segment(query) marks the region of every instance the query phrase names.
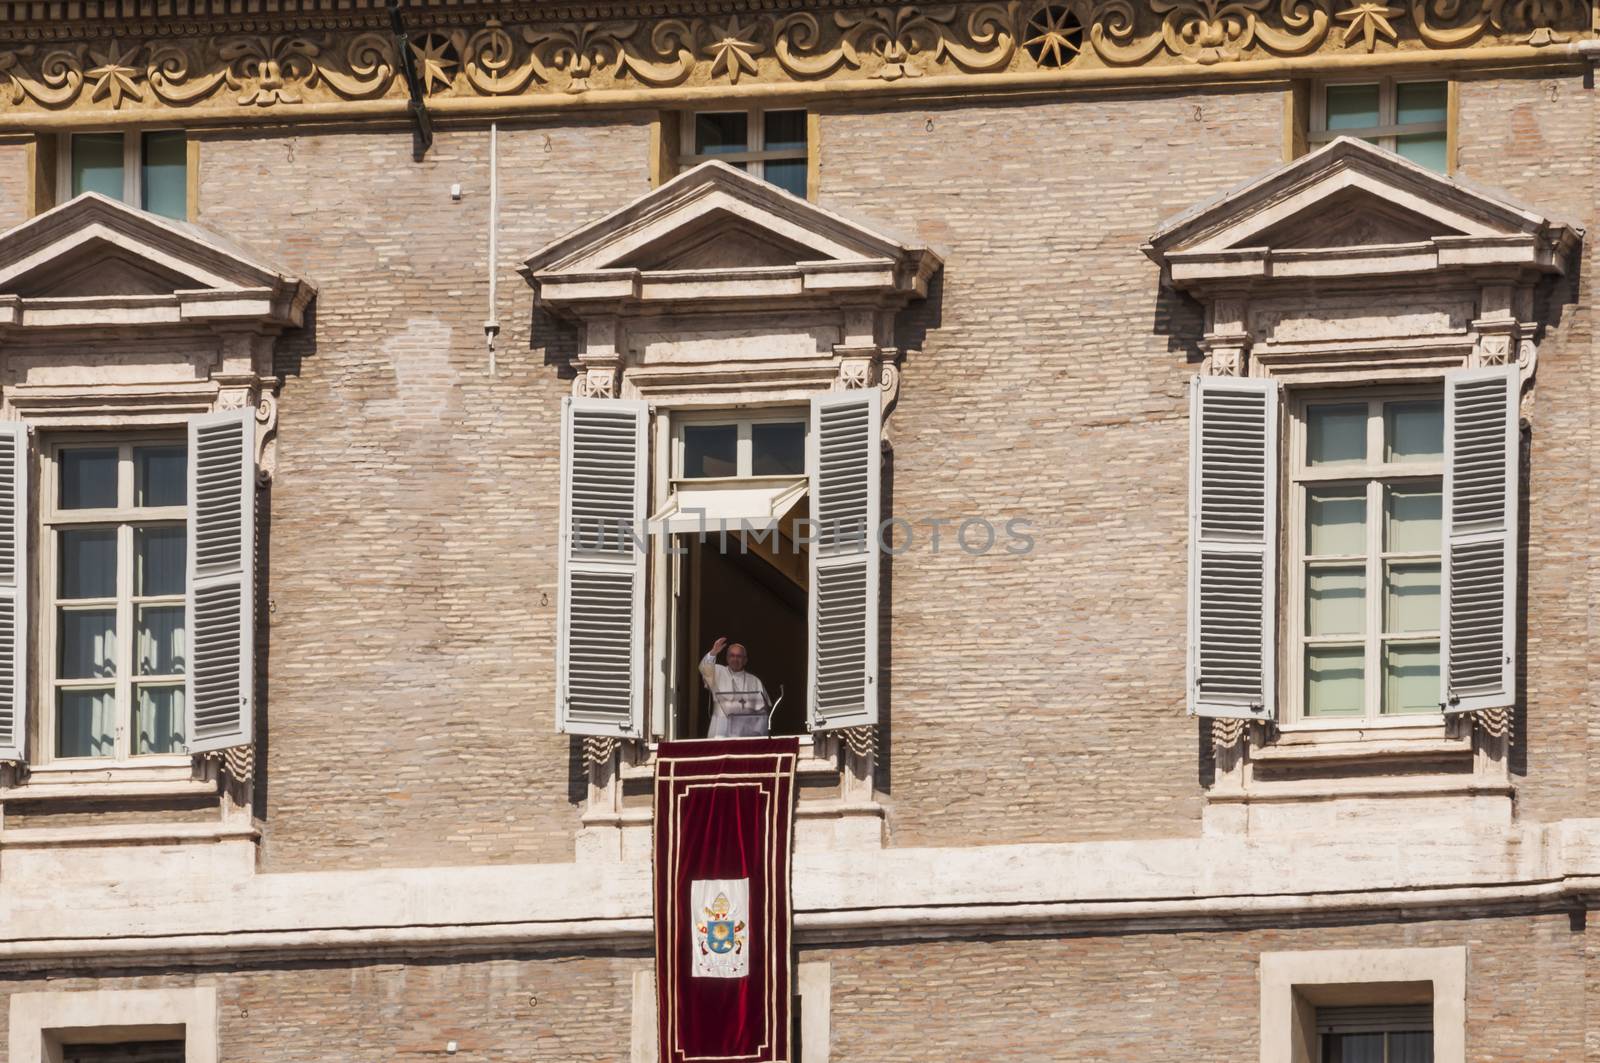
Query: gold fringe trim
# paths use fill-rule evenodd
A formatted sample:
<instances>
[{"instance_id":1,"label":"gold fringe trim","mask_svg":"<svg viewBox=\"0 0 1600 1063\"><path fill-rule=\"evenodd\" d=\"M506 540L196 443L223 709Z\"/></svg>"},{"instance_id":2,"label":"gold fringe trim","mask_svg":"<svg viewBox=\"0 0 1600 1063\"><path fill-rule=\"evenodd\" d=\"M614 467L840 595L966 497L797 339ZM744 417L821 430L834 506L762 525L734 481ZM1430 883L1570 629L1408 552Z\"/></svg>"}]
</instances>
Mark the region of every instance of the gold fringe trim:
<instances>
[{"instance_id":1,"label":"gold fringe trim","mask_svg":"<svg viewBox=\"0 0 1600 1063\"><path fill-rule=\"evenodd\" d=\"M1509 708L1498 708L1494 709L1485 709L1471 714L1474 726L1488 736L1509 741L1513 738L1514 730L1514 711Z\"/></svg>"},{"instance_id":2,"label":"gold fringe trim","mask_svg":"<svg viewBox=\"0 0 1600 1063\"><path fill-rule=\"evenodd\" d=\"M1252 721L1241 719L1214 717L1210 720L1211 735L1213 746L1217 751L1224 751L1244 742L1249 732L1249 726Z\"/></svg>"},{"instance_id":3,"label":"gold fringe trim","mask_svg":"<svg viewBox=\"0 0 1600 1063\"><path fill-rule=\"evenodd\" d=\"M865 725L857 727L841 729L831 732L851 753L860 758L865 758L875 755L878 741L878 728L874 725Z\"/></svg>"},{"instance_id":4,"label":"gold fringe trim","mask_svg":"<svg viewBox=\"0 0 1600 1063\"><path fill-rule=\"evenodd\" d=\"M598 766L609 762L618 750L621 740L615 737L595 736L588 736L583 739L583 760L586 766Z\"/></svg>"}]
</instances>

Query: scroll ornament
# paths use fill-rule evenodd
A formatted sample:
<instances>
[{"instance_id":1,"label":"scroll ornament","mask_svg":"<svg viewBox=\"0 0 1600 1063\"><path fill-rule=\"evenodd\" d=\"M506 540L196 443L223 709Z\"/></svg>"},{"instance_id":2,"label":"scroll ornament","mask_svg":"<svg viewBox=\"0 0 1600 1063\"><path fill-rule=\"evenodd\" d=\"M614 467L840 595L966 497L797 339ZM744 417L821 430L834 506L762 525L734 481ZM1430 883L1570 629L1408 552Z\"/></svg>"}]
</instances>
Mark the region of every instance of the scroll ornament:
<instances>
[{"instance_id":1,"label":"scroll ornament","mask_svg":"<svg viewBox=\"0 0 1600 1063\"><path fill-rule=\"evenodd\" d=\"M1588 30L1588 9L1577 0L982 0L972 3L851 5L827 12L773 10L523 24L495 20L419 29L410 43L424 89L430 97L601 93L612 90L848 79L893 82L936 76L1045 72L1063 68L1225 63L1329 51L1466 47L1491 36L1540 46ZM0 106L103 110L198 106L279 109L315 102L405 97L392 35L375 26L341 31L183 37L168 33L45 43L32 40L0 45Z\"/></svg>"}]
</instances>

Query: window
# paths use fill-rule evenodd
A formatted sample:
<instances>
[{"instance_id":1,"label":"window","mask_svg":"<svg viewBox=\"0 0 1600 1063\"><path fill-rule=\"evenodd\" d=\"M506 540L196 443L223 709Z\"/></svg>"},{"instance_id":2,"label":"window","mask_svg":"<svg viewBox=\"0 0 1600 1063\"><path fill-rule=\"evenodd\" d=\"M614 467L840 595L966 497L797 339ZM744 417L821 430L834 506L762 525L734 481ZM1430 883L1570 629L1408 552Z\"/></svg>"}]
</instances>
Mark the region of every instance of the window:
<instances>
[{"instance_id":1,"label":"window","mask_svg":"<svg viewBox=\"0 0 1600 1063\"><path fill-rule=\"evenodd\" d=\"M1408 81L1386 78L1375 81L1317 83L1313 88L1308 139L1311 150L1339 136L1355 137L1396 152L1412 161L1441 173L1449 171L1449 83L1444 81Z\"/></svg>"},{"instance_id":2,"label":"window","mask_svg":"<svg viewBox=\"0 0 1600 1063\"><path fill-rule=\"evenodd\" d=\"M715 637L726 635L745 646L750 656L749 671L760 679L777 708L770 723L774 734L799 734L805 731L807 608L810 582L804 538L798 523L810 515L806 459L807 410L782 408L742 416L686 414L674 418L672 496L658 517L667 517L679 552L669 557L681 593L669 638L678 648L667 733L674 738L704 736L714 708L698 677L698 663ZM695 517L671 523L672 514Z\"/></svg>"},{"instance_id":3,"label":"window","mask_svg":"<svg viewBox=\"0 0 1600 1063\"><path fill-rule=\"evenodd\" d=\"M1317 1007L1316 1020L1321 1063L1434 1063L1434 1045L1431 1004L1360 1007Z\"/></svg>"},{"instance_id":4,"label":"window","mask_svg":"<svg viewBox=\"0 0 1600 1063\"><path fill-rule=\"evenodd\" d=\"M681 478L788 476L805 475L805 411L731 420L715 419L708 421L679 421L675 474Z\"/></svg>"},{"instance_id":5,"label":"window","mask_svg":"<svg viewBox=\"0 0 1600 1063\"><path fill-rule=\"evenodd\" d=\"M154 436L122 441L83 439L56 442L50 449L44 493L44 564L40 582L49 595L41 630L49 708L42 736L50 760L117 760L185 752L185 712L188 456L184 438Z\"/></svg>"},{"instance_id":6,"label":"window","mask_svg":"<svg viewBox=\"0 0 1600 1063\"><path fill-rule=\"evenodd\" d=\"M718 159L763 179L797 196L806 197L809 161L807 124L809 115L803 110L693 112L682 124L679 169L686 169L708 159Z\"/></svg>"},{"instance_id":7,"label":"window","mask_svg":"<svg viewBox=\"0 0 1600 1063\"><path fill-rule=\"evenodd\" d=\"M138 133L102 132L64 135L61 139L58 198L61 202L90 190L166 217L181 220L187 219L188 150L186 133L178 129Z\"/></svg>"},{"instance_id":8,"label":"window","mask_svg":"<svg viewBox=\"0 0 1600 1063\"><path fill-rule=\"evenodd\" d=\"M1299 628L1298 652L1290 668L1299 672L1300 714L1305 719L1385 717L1439 712L1439 655L1443 434L1443 399L1435 392L1366 397L1359 393L1301 400L1294 427L1291 494L1295 584L1304 606L1293 611Z\"/></svg>"},{"instance_id":9,"label":"window","mask_svg":"<svg viewBox=\"0 0 1600 1063\"><path fill-rule=\"evenodd\" d=\"M185 1047L182 1039L157 1041L128 1041L112 1043L66 1044L61 1045L61 1063L185 1063Z\"/></svg>"}]
</instances>

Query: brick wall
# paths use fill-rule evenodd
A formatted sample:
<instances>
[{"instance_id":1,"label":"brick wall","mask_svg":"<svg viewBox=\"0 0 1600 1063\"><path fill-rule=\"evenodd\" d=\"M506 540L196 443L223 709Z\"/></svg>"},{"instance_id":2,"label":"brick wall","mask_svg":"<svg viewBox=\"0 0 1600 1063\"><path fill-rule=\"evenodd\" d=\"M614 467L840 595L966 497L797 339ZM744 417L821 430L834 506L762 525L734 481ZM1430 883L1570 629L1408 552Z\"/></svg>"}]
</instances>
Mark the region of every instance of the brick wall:
<instances>
[{"instance_id":1,"label":"brick wall","mask_svg":"<svg viewBox=\"0 0 1600 1063\"><path fill-rule=\"evenodd\" d=\"M1171 333L1198 336L1198 309L1161 296L1156 267L1137 250L1161 220L1280 162L1282 95L1269 91L1080 98L1060 102L827 114L821 121L821 202L929 241L946 256L941 297L923 312L931 327L905 366L902 397L892 420L895 511L914 520L944 516L1024 516L1035 522L1037 547L1027 558L914 549L893 561L890 739L893 843L900 845L1171 835L1196 831L1201 805L1198 729L1184 709L1188 384L1196 355Z\"/></svg>"},{"instance_id":2,"label":"brick wall","mask_svg":"<svg viewBox=\"0 0 1600 1063\"><path fill-rule=\"evenodd\" d=\"M1590 815L1589 766L1600 732L1593 705L1591 663L1596 655L1591 617L1600 587L1591 558L1596 555L1594 395L1600 380L1594 339L1592 283L1600 257L1595 159L1600 142L1600 116L1594 94L1573 77L1468 81L1461 84L1459 171L1462 178L1500 189L1526 205L1588 230L1576 306L1571 285L1562 285L1551 298L1559 309L1559 323L1541 342L1531 423L1527 532L1526 717L1523 723L1519 814L1538 820Z\"/></svg>"},{"instance_id":3,"label":"brick wall","mask_svg":"<svg viewBox=\"0 0 1600 1063\"><path fill-rule=\"evenodd\" d=\"M1591 936L1560 914L1391 925L1066 937L905 941L800 950L799 961L824 960L831 965L831 1059L836 1063L966 1063L1068 1061L1075 1063L1256 1063L1259 1051L1259 955L1266 951L1467 946L1467 1059L1473 1063L1566 1063L1584 1058L1587 1005L1597 985ZM572 955L550 958L503 957L410 964L321 962L132 976L79 974L0 981L0 993L213 985L218 987L222 1057L232 1063L400 1063L448 1058L454 1063L617 1063L629 1059L633 973L650 967L648 956ZM443 1053L449 1039L459 1042L454 1058Z\"/></svg>"},{"instance_id":4,"label":"brick wall","mask_svg":"<svg viewBox=\"0 0 1600 1063\"><path fill-rule=\"evenodd\" d=\"M1522 919L1490 919L1377 926L1015 940L960 940L832 950L833 1060L851 1063L896 1063L909 1059L936 1059L943 1063L1061 1060L1076 1063L1255 1063L1259 1058L1259 956L1264 951L1468 946L1467 1059L1473 1063L1583 1060L1594 965L1588 938L1564 914Z\"/></svg>"},{"instance_id":5,"label":"brick wall","mask_svg":"<svg viewBox=\"0 0 1600 1063\"><path fill-rule=\"evenodd\" d=\"M553 673L560 398L570 387L530 344L532 292L513 270L533 250L648 188L648 125L634 119L598 118L568 125L500 125L499 373L490 378L482 325L486 316L487 130L442 130L426 162L414 164L408 131L204 135L200 223L251 245L318 284L313 343L293 345L281 398L278 474L271 497L265 868L571 860L578 813L568 739L554 733ZM465 189L459 204L448 196L453 182Z\"/></svg>"}]
</instances>

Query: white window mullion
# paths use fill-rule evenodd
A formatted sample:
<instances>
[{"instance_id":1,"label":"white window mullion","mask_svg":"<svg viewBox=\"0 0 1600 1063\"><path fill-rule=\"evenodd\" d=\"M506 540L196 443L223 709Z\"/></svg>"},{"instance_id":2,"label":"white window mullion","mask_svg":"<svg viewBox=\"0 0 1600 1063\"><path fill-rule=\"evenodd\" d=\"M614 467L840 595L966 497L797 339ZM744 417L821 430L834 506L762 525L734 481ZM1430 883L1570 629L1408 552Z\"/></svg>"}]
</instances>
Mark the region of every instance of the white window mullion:
<instances>
[{"instance_id":1,"label":"white window mullion","mask_svg":"<svg viewBox=\"0 0 1600 1063\"><path fill-rule=\"evenodd\" d=\"M759 109L752 109L747 120L747 150L754 152L764 151L765 146L764 122L765 112ZM749 163L751 175L765 180L765 161L760 158Z\"/></svg>"},{"instance_id":2,"label":"white window mullion","mask_svg":"<svg viewBox=\"0 0 1600 1063\"><path fill-rule=\"evenodd\" d=\"M123 163L124 185L123 201L133 207L142 208L142 189L140 155L142 136L137 130L123 133Z\"/></svg>"}]
</instances>

